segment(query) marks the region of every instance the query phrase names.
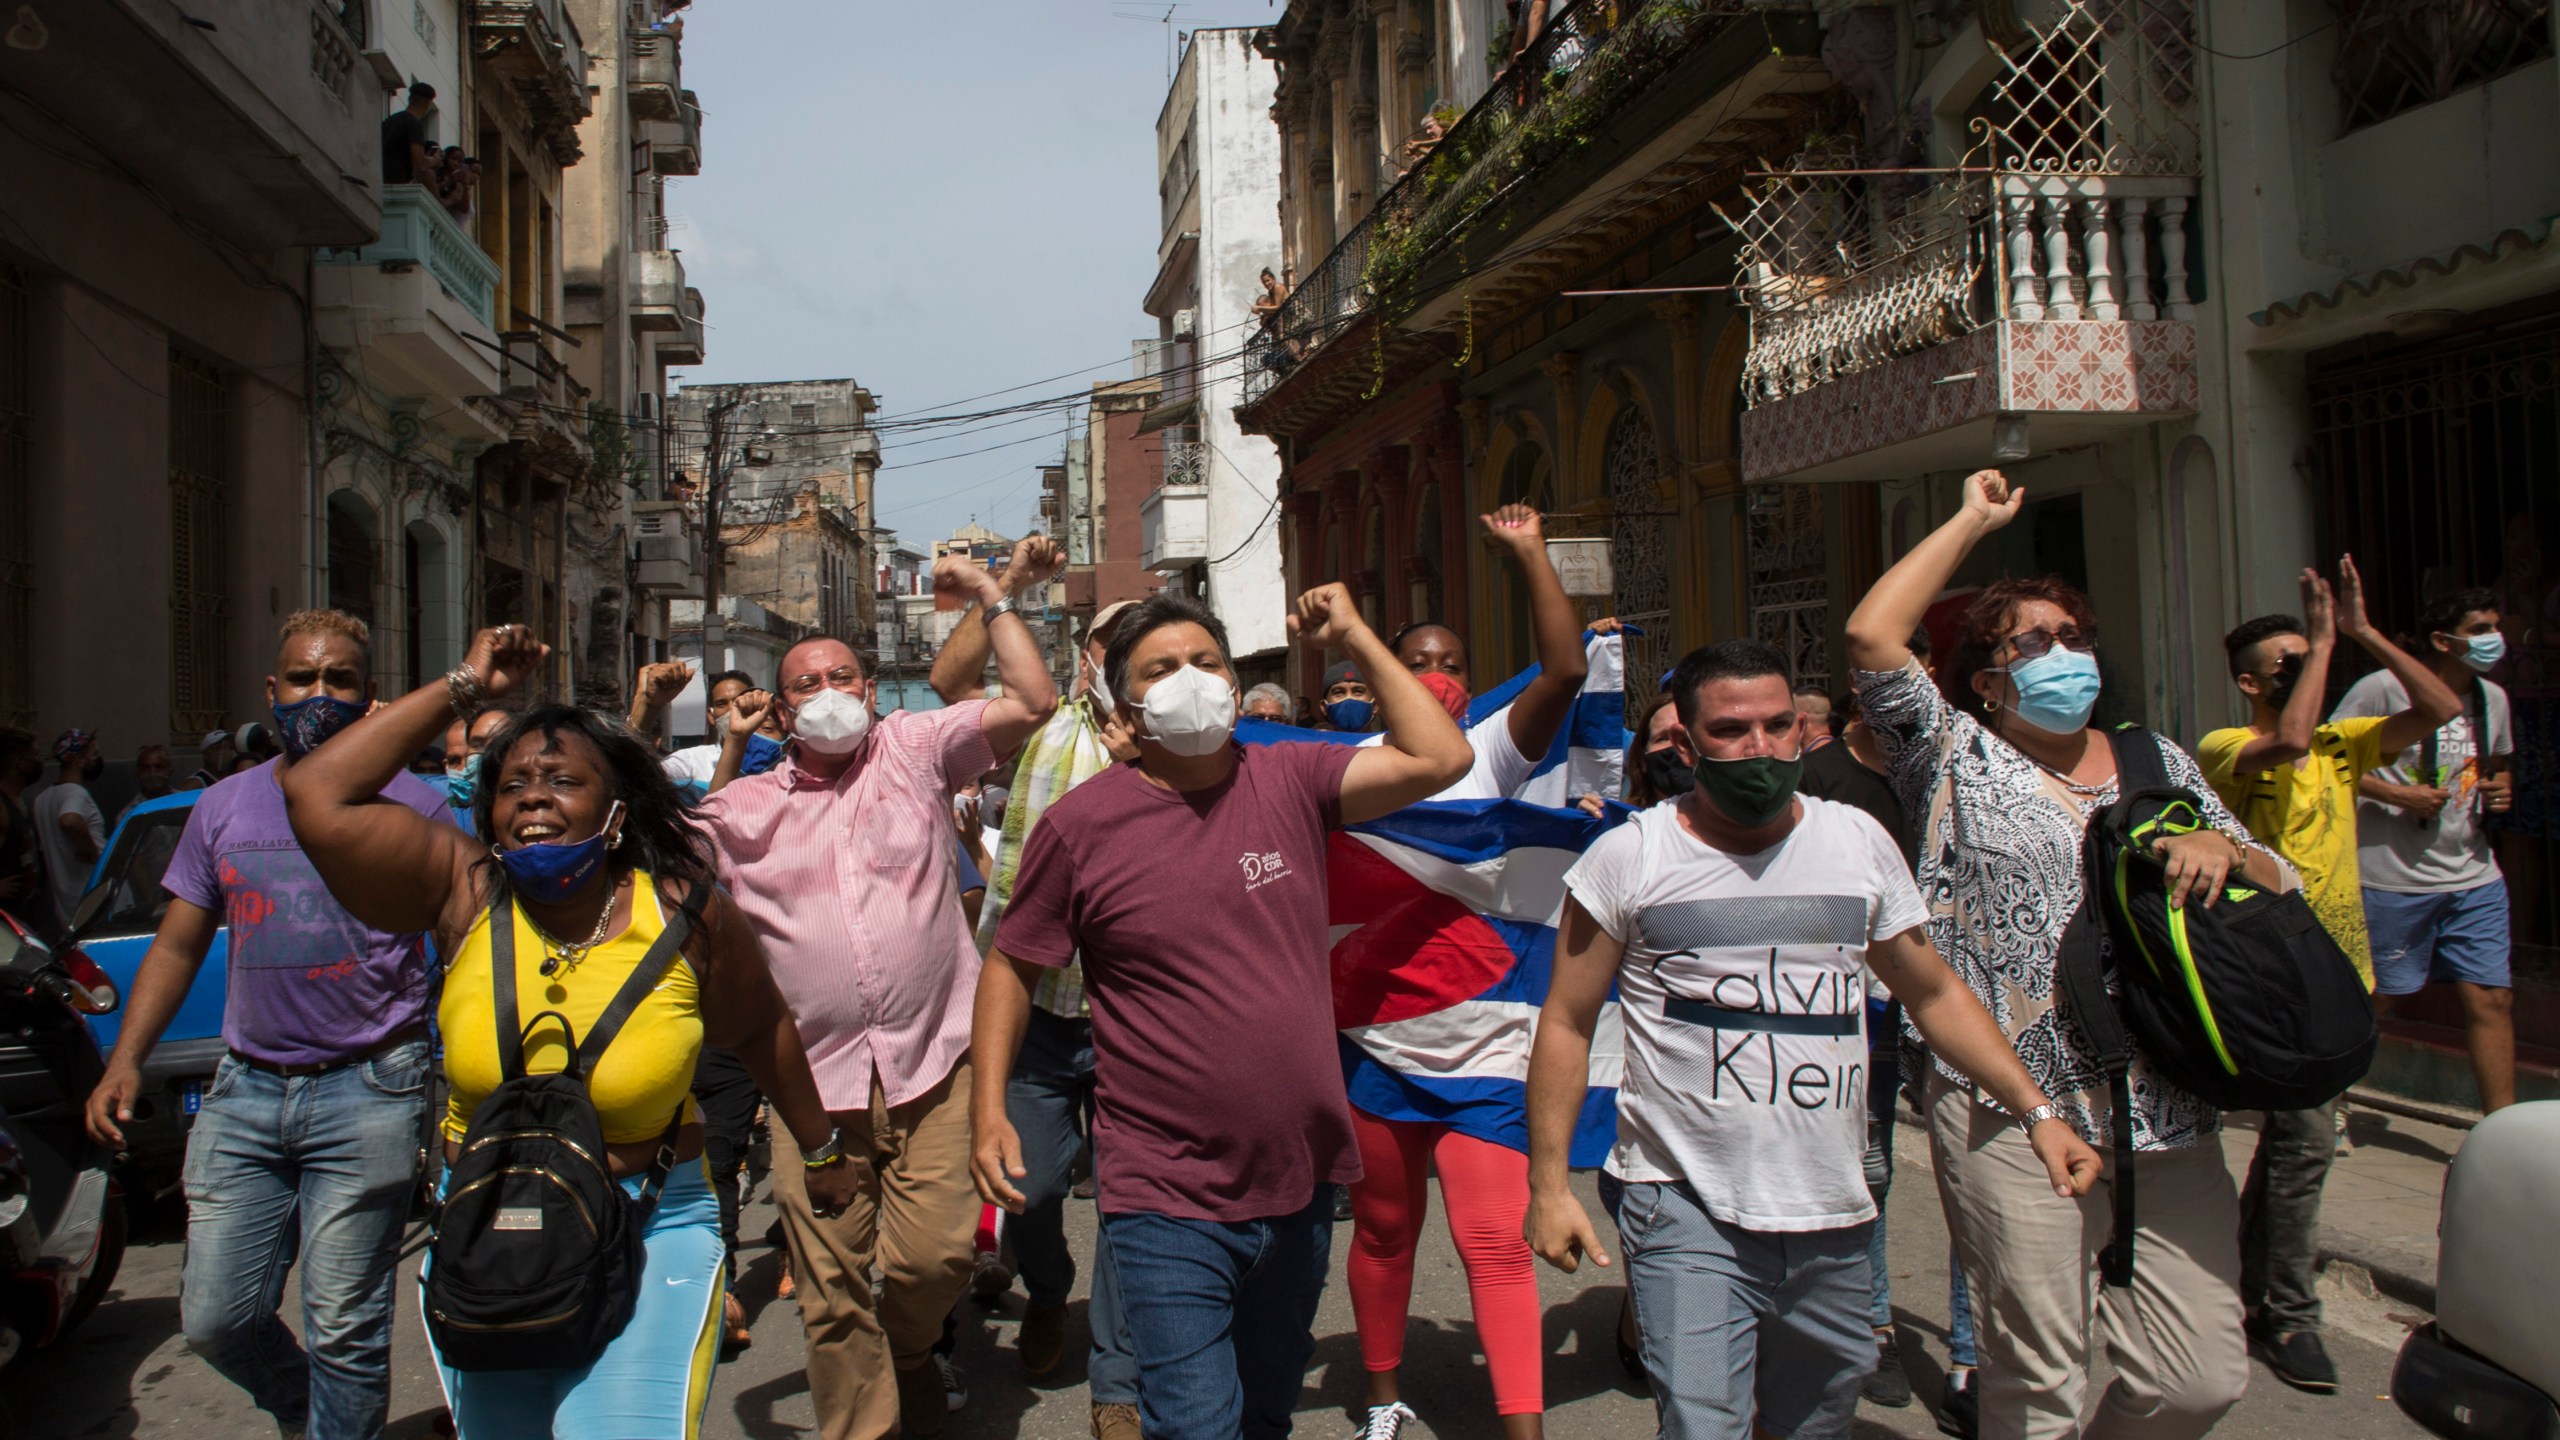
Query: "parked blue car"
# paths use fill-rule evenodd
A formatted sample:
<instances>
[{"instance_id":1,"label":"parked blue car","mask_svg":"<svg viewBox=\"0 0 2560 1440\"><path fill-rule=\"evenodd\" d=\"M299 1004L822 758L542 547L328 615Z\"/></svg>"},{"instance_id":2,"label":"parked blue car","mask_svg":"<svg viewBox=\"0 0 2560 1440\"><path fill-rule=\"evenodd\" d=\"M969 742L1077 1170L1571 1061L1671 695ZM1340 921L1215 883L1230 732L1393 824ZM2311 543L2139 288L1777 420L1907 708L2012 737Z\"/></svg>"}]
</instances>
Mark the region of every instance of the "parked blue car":
<instances>
[{"instance_id":1,"label":"parked blue car","mask_svg":"<svg viewBox=\"0 0 2560 1440\"><path fill-rule=\"evenodd\" d=\"M191 990L143 1068L144 1086L134 1105L134 1120L123 1127L128 1141L124 1172L127 1189L145 1194L161 1194L179 1182L188 1130L226 1049L221 1036L227 973L228 926L218 928ZM119 820L90 877L75 919L72 941L129 997L140 965L171 899L160 882L201 790L188 790L131 805ZM120 1031L124 1010L89 1019L102 1050L111 1050Z\"/></svg>"}]
</instances>

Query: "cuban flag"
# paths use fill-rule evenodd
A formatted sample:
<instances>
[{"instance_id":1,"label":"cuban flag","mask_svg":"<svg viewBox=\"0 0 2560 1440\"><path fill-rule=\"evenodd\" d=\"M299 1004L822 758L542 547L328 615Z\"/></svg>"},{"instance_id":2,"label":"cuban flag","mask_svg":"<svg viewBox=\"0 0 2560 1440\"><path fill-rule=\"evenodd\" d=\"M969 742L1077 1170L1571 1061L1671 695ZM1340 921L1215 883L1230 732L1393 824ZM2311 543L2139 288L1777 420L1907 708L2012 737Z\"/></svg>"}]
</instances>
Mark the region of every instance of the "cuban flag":
<instances>
[{"instance_id":1,"label":"cuban flag","mask_svg":"<svg viewBox=\"0 0 2560 1440\"><path fill-rule=\"evenodd\" d=\"M1328 859L1334 1000L1347 1088L1353 1104L1381 1118L1444 1123L1481 1140L1527 1150L1526 1081L1535 1024L1550 981L1566 871L1588 846L1633 813L1613 800L1600 818L1569 806L1569 797L1592 791L1614 798L1623 754L1623 693L1618 640L1589 636L1589 675L1571 717L1516 799L1424 802L1332 835ZM1614 994L1594 1031L1590 1081L1571 1150L1575 1167L1599 1166L1613 1143L1623 1030ZM1245 721L1237 730L1245 743L1378 743L1381 739ZM1535 669L1476 699L1467 724L1507 723L1506 708Z\"/></svg>"}]
</instances>

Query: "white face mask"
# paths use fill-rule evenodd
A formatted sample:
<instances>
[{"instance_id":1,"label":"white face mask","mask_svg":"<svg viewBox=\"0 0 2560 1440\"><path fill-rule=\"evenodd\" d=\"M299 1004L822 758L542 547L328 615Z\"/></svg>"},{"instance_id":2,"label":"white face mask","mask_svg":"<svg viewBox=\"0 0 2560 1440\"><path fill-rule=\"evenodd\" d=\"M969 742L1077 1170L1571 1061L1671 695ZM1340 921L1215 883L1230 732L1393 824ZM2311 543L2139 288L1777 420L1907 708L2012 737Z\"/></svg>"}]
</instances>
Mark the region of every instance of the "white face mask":
<instances>
[{"instance_id":1,"label":"white face mask","mask_svg":"<svg viewBox=\"0 0 2560 1440\"><path fill-rule=\"evenodd\" d=\"M1083 652L1080 657L1089 674L1088 690L1100 712L1107 716L1113 707L1112 696L1101 665L1093 660L1089 652Z\"/></svg>"},{"instance_id":2,"label":"white face mask","mask_svg":"<svg viewBox=\"0 0 2560 1440\"><path fill-rule=\"evenodd\" d=\"M1236 692L1225 678L1188 665L1152 683L1140 705L1146 724L1145 734L1174 755L1193 758L1208 755L1229 742L1236 714Z\"/></svg>"},{"instance_id":3,"label":"white face mask","mask_svg":"<svg viewBox=\"0 0 2560 1440\"><path fill-rule=\"evenodd\" d=\"M817 753L831 756L847 754L863 742L872 722L870 707L861 697L828 687L798 705L793 716L793 735Z\"/></svg>"}]
</instances>

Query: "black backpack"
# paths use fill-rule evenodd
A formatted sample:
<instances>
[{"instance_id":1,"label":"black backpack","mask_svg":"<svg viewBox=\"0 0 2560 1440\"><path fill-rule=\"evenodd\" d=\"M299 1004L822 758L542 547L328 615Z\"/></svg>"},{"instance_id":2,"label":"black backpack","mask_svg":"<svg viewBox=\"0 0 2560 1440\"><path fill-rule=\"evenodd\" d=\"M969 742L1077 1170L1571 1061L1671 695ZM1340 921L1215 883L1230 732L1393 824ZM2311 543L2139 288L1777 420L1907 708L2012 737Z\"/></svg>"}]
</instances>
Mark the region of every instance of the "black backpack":
<instances>
[{"instance_id":1,"label":"black backpack","mask_svg":"<svg viewBox=\"0 0 2560 1440\"><path fill-rule=\"evenodd\" d=\"M2298 894L2261 890L2235 875L2213 906L2169 907L2164 867L2147 852L2151 841L2208 827L2199 797L2170 783L2158 736L2130 725L2110 735L2118 770L2119 798L2092 816L2083 842L2084 899L2063 937L2059 980L2063 1000L2108 1078L2115 1144L2114 1236L2100 1262L2107 1284L2126 1286L2132 1274L2134 1165L2128 1068L2137 1047L2154 1073L2224 1110L2294 1110L2326 1105L2364 1076L2379 1037L2373 1006L2352 962ZM2114 943L2117 991L2108 993L2099 952L2099 925Z\"/></svg>"},{"instance_id":2,"label":"black backpack","mask_svg":"<svg viewBox=\"0 0 2560 1440\"><path fill-rule=\"evenodd\" d=\"M606 1144L586 1080L624 1023L674 962L693 924L689 907L678 910L581 1042L570 1032L571 1056L562 1072L530 1076L524 1070L524 1037L547 1017L569 1032L569 1022L556 1011L539 1012L528 1025L519 1025L513 897L501 895L491 918L494 1005L502 1080L473 1115L431 1232L423 1301L428 1326L443 1363L464 1372L580 1367L592 1362L629 1322L645 1265L644 1232L671 1166L682 1107L663 1138L639 1198L633 1199L610 1173Z\"/></svg>"}]
</instances>

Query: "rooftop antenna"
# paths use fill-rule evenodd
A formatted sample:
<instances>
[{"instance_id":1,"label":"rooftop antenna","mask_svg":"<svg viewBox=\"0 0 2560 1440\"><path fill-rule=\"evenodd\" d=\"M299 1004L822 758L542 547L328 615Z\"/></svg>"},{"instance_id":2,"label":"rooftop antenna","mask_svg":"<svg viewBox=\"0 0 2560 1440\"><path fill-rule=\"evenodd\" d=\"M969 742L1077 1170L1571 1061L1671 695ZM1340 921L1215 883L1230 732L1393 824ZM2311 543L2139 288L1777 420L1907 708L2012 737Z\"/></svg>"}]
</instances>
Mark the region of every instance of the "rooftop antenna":
<instances>
[{"instance_id":1,"label":"rooftop antenna","mask_svg":"<svg viewBox=\"0 0 2560 1440\"><path fill-rule=\"evenodd\" d=\"M1136 14L1127 9L1115 11L1115 18L1161 24L1165 29L1167 48L1167 85L1172 83L1178 51L1177 34L1172 27L1172 22L1181 7L1178 2L1164 5L1161 15L1157 14L1152 4L1145 5ZM1187 32L1183 32L1182 38L1187 38Z\"/></svg>"}]
</instances>

